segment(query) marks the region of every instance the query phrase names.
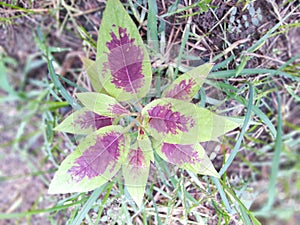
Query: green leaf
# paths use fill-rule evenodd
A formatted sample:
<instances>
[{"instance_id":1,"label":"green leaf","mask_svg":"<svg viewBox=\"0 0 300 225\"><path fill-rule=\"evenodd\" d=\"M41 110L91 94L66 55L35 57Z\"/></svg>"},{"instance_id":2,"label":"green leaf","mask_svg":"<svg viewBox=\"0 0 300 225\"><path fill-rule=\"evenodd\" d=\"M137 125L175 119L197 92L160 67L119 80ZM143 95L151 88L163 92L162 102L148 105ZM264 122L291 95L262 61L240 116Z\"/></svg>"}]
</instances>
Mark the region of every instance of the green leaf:
<instances>
[{"instance_id":1,"label":"green leaf","mask_svg":"<svg viewBox=\"0 0 300 225\"><path fill-rule=\"evenodd\" d=\"M81 57L81 60L89 78L93 88L96 92L102 93L106 94L106 92L102 85L100 80L100 76L98 74L98 67L99 63L97 62L84 57Z\"/></svg>"},{"instance_id":2,"label":"green leaf","mask_svg":"<svg viewBox=\"0 0 300 225\"><path fill-rule=\"evenodd\" d=\"M89 134L102 127L112 125L113 119L109 117L105 116L98 115L88 109L84 107L79 110L76 111L70 115L61 123L53 130L64 132L76 134Z\"/></svg>"},{"instance_id":3,"label":"green leaf","mask_svg":"<svg viewBox=\"0 0 300 225\"><path fill-rule=\"evenodd\" d=\"M135 25L122 5L118 0L108 0L100 28L97 46L97 55L96 60L102 63L97 64L98 68L98 76L100 76L100 80L107 92L118 100L120 101L135 100L144 97L149 91L152 78L151 66L149 58L139 33Z\"/></svg>"},{"instance_id":4,"label":"green leaf","mask_svg":"<svg viewBox=\"0 0 300 225\"><path fill-rule=\"evenodd\" d=\"M212 140L217 140L218 137L223 135L229 131L234 129L240 126L240 124L235 122L234 118L227 117L218 115L204 108L198 107L197 106L198 119L198 123L200 127L198 135L198 141L200 142L204 142Z\"/></svg>"},{"instance_id":5,"label":"green leaf","mask_svg":"<svg viewBox=\"0 0 300 225\"><path fill-rule=\"evenodd\" d=\"M178 166L179 167L187 170L197 174L208 175L213 176L218 178L220 177L218 173L215 169L212 163L202 147L199 143L193 144L172 144L164 142L158 146L155 142L155 149L159 156L168 162Z\"/></svg>"},{"instance_id":6,"label":"green leaf","mask_svg":"<svg viewBox=\"0 0 300 225\"><path fill-rule=\"evenodd\" d=\"M137 141L130 150L126 160L122 167L123 174L125 181L126 186L128 191L138 206L140 206L142 203L146 185L148 179L150 166L150 161L154 160L151 143L147 135L143 134L138 137Z\"/></svg>"},{"instance_id":7,"label":"green leaf","mask_svg":"<svg viewBox=\"0 0 300 225\"><path fill-rule=\"evenodd\" d=\"M114 125L102 128L87 136L79 145L76 150L67 157L62 163L55 175L50 185L48 192L49 194L53 194L77 192L84 192L92 190L108 182L118 171L120 169L123 162L128 153L128 137L123 133L125 132L123 127Z\"/></svg>"},{"instance_id":8,"label":"green leaf","mask_svg":"<svg viewBox=\"0 0 300 225\"><path fill-rule=\"evenodd\" d=\"M202 65L191 70L178 77L171 85L166 88L162 94L162 97L173 98L182 100L191 101L192 99L199 90L210 71L213 65L209 63L205 63L207 64Z\"/></svg>"},{"instance_id":9,"label":"green leaf","mask_svg":"<svg viewBox=\"0 0 300 225\"><path fill-rule=\"evenodd\" d=\"M115 99L114 98L104 94L93 92L84 93L81 93L75 94L85 107L86 107L90 110L100 115L112 117L117 117L127 115L131 113L126 109Z\"/></svg>"}]
</instances>

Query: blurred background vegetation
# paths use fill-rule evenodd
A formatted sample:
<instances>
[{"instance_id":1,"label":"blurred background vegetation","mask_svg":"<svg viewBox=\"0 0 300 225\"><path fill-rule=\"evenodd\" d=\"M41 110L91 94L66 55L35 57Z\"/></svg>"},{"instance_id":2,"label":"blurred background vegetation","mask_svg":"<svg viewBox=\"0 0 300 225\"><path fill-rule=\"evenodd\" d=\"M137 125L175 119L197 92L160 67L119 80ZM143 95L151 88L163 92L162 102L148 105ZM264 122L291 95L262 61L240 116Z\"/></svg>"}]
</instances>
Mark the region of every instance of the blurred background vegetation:
<instances>
[{"instance_id":1,"label":"blurred background vegetation","mask_svg":"<svg viewBox=\"0 0 300 225\"><path fill-rule=\"evenodd\" d=\"M137 208L117 177L115 181L101 187L92 192L64 195L47 195L47 188L59 164L76 146L75 136L59 133L54 133L53 129L72 109L74 102L74 93L92 89L79 57L84 56L94 59L97 34L105 5L103 0L45 0L41 1L25 0L8 0L0 2L0 147L1 151L0 160L0 224L219 224L300 224L300 155L300 88L300 54L299 49L300 41L299 2L286 0L266 1L175 0L171 1L137 0L122 1L129 14L135 22L150 52L154 76L150 94L152 98L178 75L207 61L215 62L215 66L206 83L195 98L194 102L222 114L239 117L243 123L242 127L228 134L222 141L222 145L215 143L205 143L205 148L219 171L227 160L235 156L232 164L226 170L220 181L186 172L163 162L157 163L158 173L152 175L147 187L143 207Z\"/></svg>"}]
</instances>

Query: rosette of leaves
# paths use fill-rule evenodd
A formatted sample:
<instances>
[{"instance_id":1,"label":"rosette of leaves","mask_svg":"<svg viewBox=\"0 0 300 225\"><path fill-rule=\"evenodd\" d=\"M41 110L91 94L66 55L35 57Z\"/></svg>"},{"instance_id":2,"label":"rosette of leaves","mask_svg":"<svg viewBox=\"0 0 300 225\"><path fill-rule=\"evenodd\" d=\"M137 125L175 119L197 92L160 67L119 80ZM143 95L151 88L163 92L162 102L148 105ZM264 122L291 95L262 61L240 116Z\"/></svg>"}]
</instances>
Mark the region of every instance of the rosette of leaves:
<instances>
[{"instance_id":1,"label":"rosette of leaves","mask_svg":"<svg viewBox=\"0 0 300 225\"><path fill-rule=\"evenodd\" d=\"M53 194L90 191L110 181L118 172L122 172L127 189L137 204L141 204L149 173L150 163L154 162L153 149L162 158L168 162L195 173L219 177L219 176L200 143L211 140L215 140L221 135L239 126L228 118L217 115L190 102L198 91L211 69L212 64L204 64L180 76L162 92L162 98L153 101L143 106L139 100L147 95L151 85L152 75L150 61L137 28L121 4L118 0L108 0L99 33L99 39L97 45L97 57L95 62L85 58L83 61L95 92L78 93L77 97L84 107L68 116L62 123L55 128L58 131L87 135L74 151L64 160L55 175L50 185L49 192Z\"/></svg>"}]
</instances>

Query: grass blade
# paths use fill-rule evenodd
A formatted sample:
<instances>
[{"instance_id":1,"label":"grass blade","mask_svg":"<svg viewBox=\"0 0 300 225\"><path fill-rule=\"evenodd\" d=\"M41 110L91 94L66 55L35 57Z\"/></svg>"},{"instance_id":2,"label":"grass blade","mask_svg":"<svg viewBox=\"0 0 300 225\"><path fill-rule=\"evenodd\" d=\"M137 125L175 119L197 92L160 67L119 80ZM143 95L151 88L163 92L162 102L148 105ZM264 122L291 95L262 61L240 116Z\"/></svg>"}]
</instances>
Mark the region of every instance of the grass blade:
<instances>
[{"instance_id":1,"label":"grass blade","mask_svg":"<svg viewBox=\"0 0 300 225\"><path fill-rule=\"evenodd\" d=\"M108 199L110 195L111 190L114 184L114 182L110 182L112 183L109 183L109 185L105 184L109 187L105 188L107 189L107 192L104 197L102 201L102 203L98 211L98 215L96 221L95 220L95 225L100 223L99 222L99 221L101 217L103 209L104 209L105 204Z\"/></svg>"},{"instance_id":2,"label":"grass blade","mask_svg":"<svg viewBox=\"0 0 300 225\"><path fill-rule=\"evenodd\" d=\"M231 206L230 208L230 204L223 189L221 184L219 180L220 179L218 179L214 177L212 177L212 179L216 186L220 194L222 200L228 213L231 213L232 211Z\"/></svg>"},{"instance_id":3,"label":"grass blade","mask_svg":"<svg viewBox=\"0 0 300 225\"><path fill-rule=\"evenodd\" d=\"M268 190L268 201L264 208L263 207L262 211L267 211L271 210L272 207L275 200L276 194L276 189L277 177L279 168L280 160L280 156L282 145L282 122L281 107L281 103L279 94L277 94L278 110L278 121L277 134L275 144L275 150L272 162L271 173Z\"/></svg>"},{"instance_id":4,"label":"grass blade","mask_svg":"<svg viewBox=\"0 0 300 225\"><path fill-rule=\"evenodd\" d=\"M233 91L237 91L235 88L229 85L226 85L226 88L221 88L225 85L223 83L217 84L209 80L206 80L205 83L206 83L225 92L227 96L234 99L240 103L246 106L250 103L245 99L242 97L238 96L234 93L229 92L227 89L232 89ZM256 106L254 105L252 105L252 111L261 119L263 123L267 125L271 132L272 137L276 138L276 129L269 118Z\"/></svg>"},{"instance_id":5,"label":"grass blade","mask_svg":"<svg viewBox=\"0 0 300 225\"><path fill-rule=\"evenodd\" d=\"M52 62L53 60L52 51L45 43L45 38L40 28L38 28L36 37L37 39L37 43L41 51L43 52L46 59L49 73L51 79L54 84L54 85L58 91L74 109L80 109L80 106L72 97L63 86L59 80L56 73Z\"/></svg>"},{"instance_id":6,"label":"grass blade","mask_svg":"<svg viewBox=\"0 0 300 225\"><path fill-rule=\"evenodd\" d=\"M294 81L300 82L300 79L288 73L280 71L278 68L278 70L270 69L244 69L238 74L241 75L247 75L252 74L250 75L257 74L270 74L270 76L278 75L284 77L288 78ZM235 74L236 74L236 70L225 70L223 71L213 72L209 74L208 78L216 78L214 79L229 78L236 77Z\"/></svg>"},{"instance_id":7,"label":"grass blade","mask_svg":"<svg viewBox=\"0 0 300 225\"><path fill-rule=\"evenodd\" d=\"M70 225L80 225L80 224L85 217L88 213L91 208L101 193L107 188L107 183L99 188L95 189L83 206L81 210L77 215Z\"/></svg>"},{"instance_id":8,"label":"grass blade","mask_svg":"<svg viewBox=\"0 0 300 225\"><path fill-rule=\"evenodd\" d=\"M181 61L184 50L185 47L189 37L190 31L190 22L191 24L190 18L188 22L186 25L185 29L183 33L182 40L178 56L176 64L175 77L177 77L180 63Z\"/></svg>"},{"instance_id":9,"label":"grass blade","mask_svg":"<svg viewBox=\"0 0 300 225\"><path fill-rule=\"evenodd\" d=\"M242 140L248 126L251 116L252 108L253 104L254 92L252 85L249 84L250 94L247 109L247 113L246 113L242 129L240 133L237 141L231 153L223 167L221 169L219 173L221 177L225 172L232 163L239 149L242 142Z\"/></svg>"},{"instance_id":10,"label":"grass blade","mask_svg":"<svg viewBox=\"0 0 300 225\"><path fill-rule=\"evenodd\" d=\"M63 86L56 75L52 62L53 61L49 59L47 55L47 62L49 73L53 83L58 90L58 91L75 110L80 109L80 108L79 104L74 101L76 100L74 100Z\"/></svg>"},{"instance_id":11,"label":"grass blade","mask_svg":"<svg viewBox=\"0 0 300 225\"><path fill-rule=\"evenodd\" d=\"M51 208L43 209L34 210L25 212L17 213L11 213L7 214L3 213L0 213L0 219L11 219L24 217L34 215L43 213L47 213L51 212L60 211L64 209L66 209L73 206L80 204L86 201L86 198L84 198L80 200L72 203L63 205L57 206Z\"/></svg>"},{"instance_id":12,"label":"grass blade","mask_svg":"<svg viewBox=\"0 0 300 225\"><path fill-rule=\"evenodd\" d=\"M156 15L158 14L157 11L157 5L155 0L148 0L148 21L147 25L148 27L147 32L148 42L153 48L155 52L157 52L159 51L159 47L158 42L159 44L158 37L157 20Z\"/></svg>"}]
</instances>

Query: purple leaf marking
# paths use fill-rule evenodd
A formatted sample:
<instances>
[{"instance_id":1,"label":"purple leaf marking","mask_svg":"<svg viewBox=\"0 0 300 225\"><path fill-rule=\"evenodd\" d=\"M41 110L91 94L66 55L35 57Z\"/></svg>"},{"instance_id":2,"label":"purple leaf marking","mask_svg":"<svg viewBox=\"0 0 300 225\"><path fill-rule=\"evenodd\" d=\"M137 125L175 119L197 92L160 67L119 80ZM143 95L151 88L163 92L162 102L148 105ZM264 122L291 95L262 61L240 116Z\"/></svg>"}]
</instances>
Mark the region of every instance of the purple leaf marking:
<instances>
[{"instance_id":1,"label":"purple leaf marking","mask_svg":"<svg viewBox=\"0 0 300 225\"><path fill-rule=\"evenodd\" d=\"M97 130L103 127L107 126L112 125L112 118L96 114L97 113L91 112L86 112L83 114L78 116L78 117L74 122L75 124L79 124L82 130L83 129L87 129L92 126L93 130Z\"/></svg>"},{"instance_id":2,"label":"purple leaf marking","mask_svg":"<svg viewBox=\"0 0 300 225\"><path fill-rule=\"evenodd\" d=\"M137 93L137 89L141 88L143 84L143 80L144 76L142 73L142 64L144 56L143 51L140 47L134 44L135 40L134 38L131 39L125 28L118 27L118 38L114 32L110 32L112 40L106 43L107 48L111 51L107 54L108 58L108 62L104 64L105 71L110 70L112 77L112 82L117 88L121 88L127 92Z\"/></svg>"},{"instance_id":3,"label":"purple leaf marking","mask_svg":"<svg viewBox=\"0 0 300 225\"><path fill-rule=\"evenodd\" d=\"M144 155L141 149L139 148L136 150L131 150L128 157L130 166L131 166L136 169L137 169L144 166L145 160Z\"/></svg>"},{"instance_id":4,"label":"purple leaf marking","mask_svg":"<svg viewBox=\"0 0 300 225\"><path fill-rule=\"evenodd\" d=\"M71 167L68 171L73 179L78 182L82 180L86 175L90 179L94 177L98 176L104 173L108 168L111 164L110 171L111 173L114 169L118 159L120 155L120 149L123 149L124 144L125 140L123 134L114 132L110 132L101 137L97 136L96 139L96 143L88 148L80 157L75 160L75 165Z\"/></svg>"},{"instance_id":5,"label":"purple leaf marking","mask_svg":"<svg viewBox=\"0 0 300 225\"><path fill-rule=\"evenodd\" d=\"M109 109L112 113L113 114L118 115L122 115L126 114L125 115L130 113L130 112L120 105L118 104L111 104Z\"/></svg>"},{"instance_id":6,"label":"purple leaf marking","mask_svg":"<svg viewBox=\"0 0 300 225\"><path fill-rule=\"evenodd\" d=\"M177 84L170 90L165 93L165 97L168 97L183 100L189 99L190 98L189 94L190 96L192 89L192 87L197 84L196 83L193 79L188 79L190 80L183 80L178 84Z\"/></svg>"},{"instance_id":7,"label":"purple leaf marking","mask_svg":"<svg viewBox=\"0 0 300 225\"><path fill-rule=\"evenodd\" d=\"M174 164L179 165L183 164L184 163L195 163L196 161L198 162L200 161L197 151L194 150L193 145L188 145L174 144L164 143L162 147L162 151L168 159L168 161Z\"/></svg>"},{"instance_id":8,"label":"purple leaf marking","mask_svg":"<svg viewBox=\"0 0 300 225\"><path fill-rule=\"evenodd\" d=\"M149 125L160 133L167 133L177 134L179 130L183 132L187 132L190 127L191 129L194 125L194 121L191 117L187 117L183 115L182 115L178 112L173 112L171 109L171 104L168 104L163 106L159 105L152 108L152 109L148 110L149 118Z\"/></svg>"}]
</instances>

